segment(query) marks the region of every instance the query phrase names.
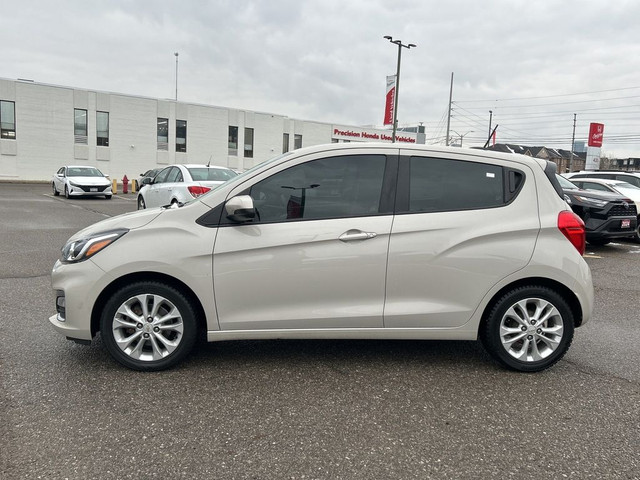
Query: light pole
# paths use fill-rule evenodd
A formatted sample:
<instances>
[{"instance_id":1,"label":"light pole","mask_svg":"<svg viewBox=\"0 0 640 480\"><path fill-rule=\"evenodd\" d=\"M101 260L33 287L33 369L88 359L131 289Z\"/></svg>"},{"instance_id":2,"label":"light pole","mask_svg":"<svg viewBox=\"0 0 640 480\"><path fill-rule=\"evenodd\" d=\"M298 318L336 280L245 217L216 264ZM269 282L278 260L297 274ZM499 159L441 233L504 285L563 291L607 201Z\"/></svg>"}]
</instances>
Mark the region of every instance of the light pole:
<instances>
[{"instance_id":1,"label":"light pole","mask_svg":"<svg viewBox=\"0 0 640 480\"><path fill-rule=\"evenodd\" d=\"M175 90L175 101L177 101L178 95L178 58L179 54L180 53L176 52L174 54L176 58L176 71Z\"/></svg>"},{"instance_id":2,"label":"light pole","mask_svg":"<svg viewBox=\"0 0 640 480\"><path fill-rule=\"evenodd\" d=\"M462 147L463 139L463 138L469 134L475 132L473 131L469 131L463 134L459 134L459 133L453 130L452 131L453 133L460 137L460 147Z\"/></svg>"},{"instance_id":3,"label":"light pole","mask_svg":"<svg viewBox=\"0 0 640 480\"><path fill-rule=\"evenodd\" d=\"M418 45L412 44L402 44L402 41L398 39L394 40L391 36L384 36L383 38L388 40L392 43L398 45L397 68L396 74L395 95L394 103L393 124L392 142L395 142L396 138L397 126L397 112L398 108L399 86L400 72L401 60L401 56L402 48L406 48L409 49Z\"/></svg>"}]
</instances>

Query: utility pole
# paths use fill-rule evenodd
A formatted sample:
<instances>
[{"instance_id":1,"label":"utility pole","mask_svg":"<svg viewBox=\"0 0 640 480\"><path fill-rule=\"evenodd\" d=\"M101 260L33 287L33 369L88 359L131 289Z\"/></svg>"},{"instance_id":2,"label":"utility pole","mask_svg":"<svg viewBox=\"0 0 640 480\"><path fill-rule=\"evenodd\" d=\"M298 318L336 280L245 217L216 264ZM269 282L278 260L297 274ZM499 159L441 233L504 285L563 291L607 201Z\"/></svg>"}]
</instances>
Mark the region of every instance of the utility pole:
<instances>
[{"instance_id":1,"label":"utility pole","mask_svg":"<svg viewBox=\"0 0 640 480\"><path fill-rule=\"evenodd\" d=\"M177 101L178 95L178 58L179 54L180 53L176 52L174 54L176 58L176 71L175 90L175 101Z\"/></svg>"},{"instance_id":2,"label":"utility pole","mask_svg":"<svg viewBox=\"0 0 640 480\"><path fill-rule=\"evenodd\" d=\"M573 129L572 139L570 153L569 168L569 172L572 172L573 168L573 151L575 138L576 120L576 115L574 112Z\"/></svg>"},{"instance_id":3,"label":"utility pole","mask_svg":"<svg viewBox=\"0 0 640 480\"><path fill-rule=\"evenodd\" d=\"M452 98L453 82L454 72L451 73L450 90L449 100L448 115L447 123L446 138L446 146L449 146L450 128L451 113L452 107ZM461 141L462 143L462 138Z\"/></svg>"},{"instance_id":4,"label":"utility pole","mask_svg":"<svg viewBox=\"0 0 640 480\"><path fill-rule=\"evenodd\" d=\"M398 107L399 87L400 75L401 57L401 52L403 47L409 49L418 46L410 43L406 45L401 43L403 42L397 39L395 40L390 36L384 36L383 38L388 40L392 43L398 45L397 65L394 103L393 124L392 142L395 143L396 138L397 126L397 115Z\"/></svg>"}]
</instances>

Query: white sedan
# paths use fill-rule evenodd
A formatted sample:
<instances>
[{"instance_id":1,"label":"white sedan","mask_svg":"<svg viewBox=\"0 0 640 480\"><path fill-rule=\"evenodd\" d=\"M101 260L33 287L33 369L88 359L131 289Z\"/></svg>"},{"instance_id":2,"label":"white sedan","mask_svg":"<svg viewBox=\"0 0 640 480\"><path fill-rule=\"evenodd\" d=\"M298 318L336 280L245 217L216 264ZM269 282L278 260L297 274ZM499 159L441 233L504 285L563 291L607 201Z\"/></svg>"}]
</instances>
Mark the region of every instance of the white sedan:
<instances>
[{"instance_id":1,"label":"white sedan","mask_svg":"<svg viewBox=\"0 0 640 480\"><path fill-rule=\"evenodd\" d=\"M68 198L78 196L103 196L107 199L112 199L112 193L111 182L97 167L87 166L63 166L57 171L52 180L52 187L53 193L56 197L62 193Z\"/></svg>"},{"instance_id":2,"label":"white sedan","mask_svg":"<svg viewBox=\"0 0 640 480\"><path fill-rule=\"evenodd\" d=\"M233 170L223 167L187 164L189 165L172 165L163 169L152 179L145 179L138 195L137 204L139 210L147 208L171 205L182 205L207 192L237 175Z\"/></svg>"}]
</instances>

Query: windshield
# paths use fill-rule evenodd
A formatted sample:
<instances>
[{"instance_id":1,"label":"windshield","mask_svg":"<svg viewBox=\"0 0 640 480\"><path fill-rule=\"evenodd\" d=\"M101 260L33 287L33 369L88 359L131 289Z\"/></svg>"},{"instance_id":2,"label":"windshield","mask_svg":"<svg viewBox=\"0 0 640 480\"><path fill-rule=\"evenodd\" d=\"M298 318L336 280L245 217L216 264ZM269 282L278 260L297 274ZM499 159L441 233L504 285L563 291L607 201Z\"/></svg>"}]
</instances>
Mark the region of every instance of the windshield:
<instances>
[{"instance_id":1,"label":"windshield","mask_svg":"<svg viewBox=\"0 0 640 480\"><path fill-rule=\"evenodd\" d=\"M555 175L560 185L563 189L578 189L578 187L574 184L565 178L559 175Z\"/></svg>"},{"instance_id":2,"label":"windshield","mask_svg":"<svg viewBox=\"0 0 640 480\"><path fill-rule=\"evenodd\" d=\"M67 176L72 177L104 177L101 171L96 168L90 167L69 167L67 170Z\"/></svg>"},{"instance_id":3,"label":"windshield","mask_svg":"<svg viewBox=\"0 0 640 480\"><path fill-rule=\"evenodd\" d=\"M224 182L238 175L234 171L226 169L203 167L189 167L188 170L191 176L194 181L220 181Z\"/></svg>"}]
</instances>

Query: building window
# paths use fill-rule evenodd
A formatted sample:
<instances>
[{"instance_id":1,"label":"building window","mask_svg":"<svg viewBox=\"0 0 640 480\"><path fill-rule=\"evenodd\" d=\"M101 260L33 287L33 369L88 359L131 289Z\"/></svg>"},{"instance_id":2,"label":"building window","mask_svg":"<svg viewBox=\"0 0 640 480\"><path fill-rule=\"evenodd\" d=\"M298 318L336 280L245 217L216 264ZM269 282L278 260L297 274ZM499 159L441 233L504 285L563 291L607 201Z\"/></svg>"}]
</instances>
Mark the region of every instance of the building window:
<instances>
[{"instance_id":1,"label":"building window","mask_svg":"<svg viewBox=\"0 0 640 480\"><path fill-rule=\"evenodd\" d=\"M74 142L77 144L87 144L88 142L87 113L87 109L74 109Z\"/></svg>"},{"instance_id":2,"label":"building window","mask_svg":"<svg viewBox=\"0 0 640 480\"><path fill-rule=\"evenodd\" d=\"M15 124L15 102L11 101L0 101L0 138L5 139L16 139Z\"/></svg>"},{"instance_id":3,"label":"building window","mask_svg":"<svg viewBox=\"0 0 640 480\"><path fill-rule=\"evenodd\" d=\"M187 152L187 122L183 120L176 120L176 152Z\"/></svg>"},{"instance_id":4,"label":"building window","mask_svg":"<svg viewBox=\"0 0 640 480\"><path fill-rule=\"evenodd\" d=\"M289 135L288 133L284 133L283 136L283 140L282 153L287 153L289 150Z\"/></svg>"},{"instance_id":5,"label":"building window","mask_svg":"<svg viewBox=\"0 0 640 480\"><path fill-rule=\"evenodd\" d=\"M245 128L244 135L244 158L253 158L254 134L254 128Z\"/></svg>"},{"instance_id":6,"label":"building window","mask_svg":"<svg viewBox=\"0 0 640 480\"><path fill-rule=\"evenodd\" d=\"M300 134L295 134L294 137L294 149L297 149L302 148L302 135Z\"/></svg>"},{"instance_id":7,"label":"building window","mask_svg":"<svg viewBox=\"0 0 640 480\"><path fill-rule=\"evenodd\" d=\"M109 146L109 112L100 112L99 110L96 114L97 145L98 146Z\"/></svg>"},{"instance_id":8,"label":"building window","mask_svg":"<svg viewBox=\"0 0 640 480\"><path fill-rule=\"evenodd\" d=\"M157 150L168 151L168 118L157 118Z\"/></svg>"},{"instance_id":9,"label":"building window","mask_svg":"<svg viewBox=\"0 0 640 480\"><path fill-rule=\"evenodd\" d=\"M238 139L238 126L229 126L228 135L228 154L236 156L237 155Z\"/></svg>"}]
</instances>

